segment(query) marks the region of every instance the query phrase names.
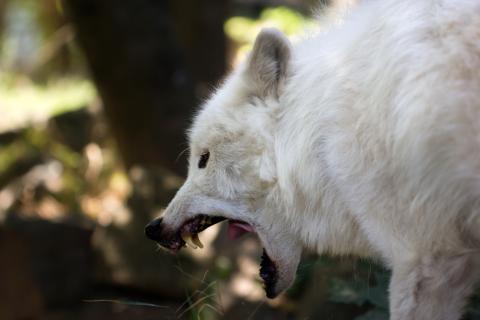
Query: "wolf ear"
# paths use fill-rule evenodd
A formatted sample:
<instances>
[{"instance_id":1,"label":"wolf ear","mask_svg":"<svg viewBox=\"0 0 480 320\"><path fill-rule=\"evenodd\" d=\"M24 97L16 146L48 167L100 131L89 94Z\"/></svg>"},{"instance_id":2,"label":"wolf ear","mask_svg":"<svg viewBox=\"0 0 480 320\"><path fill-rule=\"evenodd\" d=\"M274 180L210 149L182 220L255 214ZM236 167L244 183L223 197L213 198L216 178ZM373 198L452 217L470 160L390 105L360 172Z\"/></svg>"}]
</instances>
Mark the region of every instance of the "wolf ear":
<instances>
[{"instance_id":1,"label":"wolf ear","mask_svg":"<svg viewBox=\"0 0 480 320\"><path fill-rule=\"evenodd\" d=\"M278 98L280 91L282 85L287 76L288 66L291 54L291 49L289 41L278 29L269 28L263 29L257 37L254 46L247 63L247 74L253 88L255 94L262 98L269 96Z\"/></svg>"}]
</instances>

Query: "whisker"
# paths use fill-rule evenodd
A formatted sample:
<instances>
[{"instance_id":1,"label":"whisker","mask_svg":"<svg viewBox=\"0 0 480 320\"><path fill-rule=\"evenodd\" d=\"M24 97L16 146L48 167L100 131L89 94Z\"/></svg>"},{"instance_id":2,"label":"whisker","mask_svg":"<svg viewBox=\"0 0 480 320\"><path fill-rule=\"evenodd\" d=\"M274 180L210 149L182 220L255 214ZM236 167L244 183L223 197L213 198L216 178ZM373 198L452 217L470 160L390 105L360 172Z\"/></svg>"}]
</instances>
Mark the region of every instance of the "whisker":
<instances>
[{"instance_id":1,"label":"whisker","mask_svg":"<svg viewBox=\"0 0 480 320\"><path fill-rule=\"evenodd\" d=\"M181 151L175 160L175 163L178 162L178 161L181 157L187 150L188 152L190 148L188 146L183 150Z\"/></svg>"},{"instance_id":2,"label":"whisker","mask_svg":"<svg viewBox=\"0 0 480 320\"><path fill-rule=\"evenodd\" d=\"M83 300L83 302L90 303L109 303L125 305L136 306L149 307L166 309L164 308L171 308L168 306L164 306L151 303L142 302L136 301L121 300L109 299L86 299L88 300Z\"/></svg>"},{"instance_id":3,"label":"whisker","mask_svg":"<svg viewBox=\"0 0 480 320\"><path fill-rule=\"evenodd\" d=\"M248 318L246 319L249 320L253 318L253 317L257 312L259 310L261 306L265 304L265 300L262 300L254 309L250 314Z\"/></svg>"},{"instance_id":4,"label":"whisker","mask_svg":"<svg viewBox=\"0 0 480 320\"><path fill-rule=\"evenodd\" d=\"M176 317L180 318L186 313L191 310L204 301L210 298L215 296L215 294L211 294L200 298L191 305Z\"/></svg>"}]
</instances>

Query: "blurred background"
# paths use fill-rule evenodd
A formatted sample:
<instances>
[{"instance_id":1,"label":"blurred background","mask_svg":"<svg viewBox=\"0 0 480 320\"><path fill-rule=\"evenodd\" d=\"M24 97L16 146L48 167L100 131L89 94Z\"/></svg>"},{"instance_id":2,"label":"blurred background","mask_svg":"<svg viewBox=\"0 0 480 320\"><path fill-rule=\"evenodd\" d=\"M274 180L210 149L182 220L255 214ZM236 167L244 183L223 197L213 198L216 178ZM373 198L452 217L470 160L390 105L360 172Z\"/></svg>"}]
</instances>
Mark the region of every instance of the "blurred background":
<instances>
[{"instance_id":1,"label":"blurred background","mask_svg":"<svg viewBox=\"0 0 480 320\"><path fill-rule=\"evenodd\" d=\"M256 238L247 236L239 241L227 241L222 225L214 226L200 235L207 248L198 251L187 249L177 256L167 255L144 237L143 229L146 223L160 213L182 183L186 173L185 132L193 113L224 75L244 57L260 29L266 26L279 28L294 40L303 34L323 28L312 17L312 8L340 5L346 1L294 0L123 0L0 0L0 319L297 319L388 319L387 289L389 274L375 263L348 258L336 259L305 254L294 287L275 300L266 300L258 275L261 250ZM469 308L469 319L480 319L477 297Z\"/></svg>"}]
</instances>

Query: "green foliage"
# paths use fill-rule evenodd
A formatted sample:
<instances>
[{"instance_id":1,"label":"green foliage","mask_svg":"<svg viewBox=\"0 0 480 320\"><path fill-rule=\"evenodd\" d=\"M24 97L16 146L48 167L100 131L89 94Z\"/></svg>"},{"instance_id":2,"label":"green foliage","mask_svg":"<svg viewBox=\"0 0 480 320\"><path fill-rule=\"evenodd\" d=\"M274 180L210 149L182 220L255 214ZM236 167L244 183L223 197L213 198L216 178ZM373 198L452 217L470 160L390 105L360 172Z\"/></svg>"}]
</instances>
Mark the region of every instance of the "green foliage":
<instances>
[{"instance_id":1,"label":"green foliage","mask_svg":"<svg viewBox=\"0 0 480 320\"><path fill-rule=\"evenodd\" d=\"M58 81L50 83L46 86L35 85L24 79L20 79L0 73L0 97L2 112L2 117L0 120L0 131L4 131L16 129L32 122L44 121L53 116L69 111L73 111L91 104L95 99L97 95L93 85L90 81L73 79ZM24 81L21 85L14 83Z\"/></svg>"},{"instance_id":2,"label":"green foliage","mask_svg":"<svg viewBox=\"0 0 480 320\"><path fill-rule=\"evenodd\" d=\"M476 292L478 293L473 297L470 305L468 309L469 319L472 320L480 320L480 292Z\"/></svg>"},{"instance_id":3,"label":"green foliage","mask_svg":"<svg viewBox=\"0 0 480 320\"><path fill-rule=\"evenodd\" d=\"M330 281L329 294L330 301L345 304L352 304L358 306L370 306L371 308L366 313L355 318L355 320L389 320L388 287L391 273L377 264L368 262L359 262L356 272L348 279L334 278ZM473 320L480 320L480 296L478 293L472 299L467 310L467 315L466 319Z\"/></svg>"},{"instance_id":4,"label":"green foliage","mask_svg":"<svg viewBox=\"0 0 480 320\"><path fill-rule=\"evenodd\" d=\"M371 263L363 262L359 262L357 266L357 270L352 279L345 279L335 278L331 280L330 287L330 301L345 304L353 304L357 306L371 305L373 307L367 313L356 318L356 320L361 320L388 319L388 282L390 277L390 273L378 265Z\"/></svg>"},{"instance_id":5,"label":"green foliage","mask_svg":"<svg viewBox=\"0 0 480 320\"><path fill-rule=\"evenodd\" d=\"M214 263L214 267L213 272L217 278L224 280L229 278L232 274L234 270L233 271L233 266L231 260L226 257L222 256L218 256L215 260Z\"/></svg>"},{"instance_id":6,"label":"green foliage","mask_svg":"<svg viewBox=\"0 0 480 320\"><path fill-rule=\"evenodd\" d=\"M15 141L14 143L4 146L0 145L0 173L6 172L11 167L15 165L19 159L30 157L35 151L30 145L22 143L19 141Z\"/></svg>"},{"instance_id":7,"label":"green foliage","mask_svg":"<svg viewBox=\"0 0 480 320\"><path fill-rule=\"evenodd\" d=\"M275 8L270 8L266 9L261 13L260 17L260 21L271 21L274 26L286 33L288 35L293 35L298 33L307 28L311 27L315 24L313 20L305 17L296 11L289 9L285 7L279 7Z\"/></svg>"},{"instance_id":8,"label":"green foliage","mask_svg":"<svg viewBox=\"0 0 480 320\"><path fill-rule=\"evenodd\" d=\"M313 27L315 24L313 20L306 17L295 11L285 7L276 7L263 10L258 19L254 19L238 16L233 17L227 20L224 27L225 29L225 33L233 40L241 44L252 43L262 27L274 27L289 35L295 35L307 28Z\"/></svg>"},{"instance_id":9,"label":"green foliage","mask_svg":"<svg viewBox=\"0 0 480 320\"><path fill-rule=\"evenodd\" d=\"M178 310L177 317L180 319L184 318L194 320L216 320L222 317L223 313L217 300L219 295L218 284L215 280L210 281L207 279L202 279L202 288L197 290L194 292L185 292L186 300Z\"/></svg>"},{"instance_id":10,"label":"green foliage","mask_svg":"<svg viewBox=\"0 0 480 320\"><path fill-rule=\"evenodd\" d=\"M285 7L276 7L274 8L268 8L262 11L258 19L252 19L247 17L237 16L231 18L226 21L224 28L226 35L240 46L238 50L240 55L251 49L251 47L257 35L262 28L269 27L277 28L289 36L294 36L306 30L315 28L316 24L313 19L308 18L295 11Z\"/></svg>"}]
</instances>

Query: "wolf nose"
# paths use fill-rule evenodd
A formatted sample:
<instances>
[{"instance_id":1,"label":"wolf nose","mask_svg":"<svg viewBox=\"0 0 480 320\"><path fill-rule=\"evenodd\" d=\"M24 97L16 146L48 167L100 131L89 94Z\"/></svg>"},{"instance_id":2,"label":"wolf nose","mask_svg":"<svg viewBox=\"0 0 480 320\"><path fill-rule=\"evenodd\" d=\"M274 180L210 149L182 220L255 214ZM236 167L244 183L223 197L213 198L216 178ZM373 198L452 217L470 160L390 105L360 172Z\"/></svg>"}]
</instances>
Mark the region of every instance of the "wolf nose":
<instances>
[{"instance_id":1,"label":"wolf nose","mask_svg":"<svg viewBox=\"0 0 480 320\"><path fill-rule=\"evenodd\" d=\"M160 240L162 228L162 218L157 218L148 223L145 228L145 235L150 239L156 241Z\"/></svg>"}]
</instances>

